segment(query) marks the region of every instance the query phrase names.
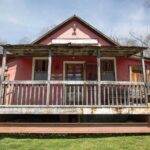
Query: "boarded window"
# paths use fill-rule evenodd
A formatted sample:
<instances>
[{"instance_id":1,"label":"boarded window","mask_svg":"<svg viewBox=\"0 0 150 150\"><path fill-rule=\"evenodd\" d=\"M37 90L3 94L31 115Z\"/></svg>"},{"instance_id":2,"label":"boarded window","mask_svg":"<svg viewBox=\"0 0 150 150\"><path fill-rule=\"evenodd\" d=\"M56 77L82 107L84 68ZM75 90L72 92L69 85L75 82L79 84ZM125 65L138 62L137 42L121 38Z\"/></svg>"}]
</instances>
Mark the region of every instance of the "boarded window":
<instances>
[{"instance_id":1,"label":"boarded window","mask_svg":"<svg viewBox=\"0 0 150 150\"><path fill-rule=\"evenodd\" d=\"M48 60L46 60L36 59L35 61L34 76L34 80L47 80L48 68Z\"/></svg>"},{"instance_id":2,"label":"boarded window","mask_svg":"<svg viewBox=\"0 0 150 150\"><path fill-rule=\"evenodd\" d=\"M133 65L135 66L131 66L131 81L136 82L143 82L143 77L142 66L140 65ZM145 67L147 68L146 69L147 81L150 82L150 68Z\"/></svg>"},{"instance_id":3,"label":"boarded window","mask_svg":"<svg viewBox=\"0 0 150 150\"><path fill-rule=\"evenodd\" d=\"M147 82L149 82L150 84L150 68L148 68L146 69L147 77Z\"/></svg>"}]
</instances>

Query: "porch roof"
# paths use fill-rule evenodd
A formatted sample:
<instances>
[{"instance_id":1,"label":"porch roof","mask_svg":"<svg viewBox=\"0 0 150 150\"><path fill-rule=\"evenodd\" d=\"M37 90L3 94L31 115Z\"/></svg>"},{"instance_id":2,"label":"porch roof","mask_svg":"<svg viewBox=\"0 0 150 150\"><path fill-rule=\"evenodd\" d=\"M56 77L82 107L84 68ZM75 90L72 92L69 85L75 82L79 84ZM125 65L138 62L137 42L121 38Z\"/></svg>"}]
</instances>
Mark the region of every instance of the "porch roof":
<instances>
[{"instance_id":1,"label":"porch roof","mask_svg":"<svg viewBox=\"0 0 150 150\"><path fill-rule=\"evenodd\" d=\"M4 48L2 49L6 49L11 55L16 56L30 56L28 57L37 56L48 56L48 51L51 50L52 54L52 56L97 56L97 51L100 51L101 56L104 57L122 56L126 56L128 57L143 51L143 50L147 49L147 47L143 47L127 46L100 46L82 45L65 44L61 44L43 45L36 45L30 44L24 45L20 44L22 45L2 45L0 46Z\"/></svg>"}]
</instances>

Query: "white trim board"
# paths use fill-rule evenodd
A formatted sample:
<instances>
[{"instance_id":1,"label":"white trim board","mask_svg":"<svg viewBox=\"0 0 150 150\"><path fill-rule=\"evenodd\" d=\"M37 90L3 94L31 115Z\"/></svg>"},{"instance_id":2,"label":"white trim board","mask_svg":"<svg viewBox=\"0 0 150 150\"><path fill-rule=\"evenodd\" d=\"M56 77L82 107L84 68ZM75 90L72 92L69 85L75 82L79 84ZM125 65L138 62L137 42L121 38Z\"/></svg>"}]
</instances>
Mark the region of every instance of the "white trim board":
<instances>
[{"instance_id":1,"label":"white trim board","mask_svg":"<svg viewBox=\"0 0 150 150\"><path fill-rule=\"evenodd\" d=\"M67 64L83 64L83 65L87 62L85 61L63 61L63 80L65 80L65 73L66 67L65 69L66 65ZM84 72L84 79L85 77L85 70L83 70Z\"/></svg>"}]
</instances>

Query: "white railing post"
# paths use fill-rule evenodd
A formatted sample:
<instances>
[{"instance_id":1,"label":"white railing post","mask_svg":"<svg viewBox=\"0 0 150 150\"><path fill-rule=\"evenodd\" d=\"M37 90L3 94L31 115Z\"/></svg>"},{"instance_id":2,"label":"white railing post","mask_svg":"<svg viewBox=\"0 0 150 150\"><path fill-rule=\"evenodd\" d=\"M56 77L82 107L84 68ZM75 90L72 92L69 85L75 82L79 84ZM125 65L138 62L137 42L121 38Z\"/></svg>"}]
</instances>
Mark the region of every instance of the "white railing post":
<instances>
[{"instance_id":1,"label":"white railing post","mask_svg":"<svg viewBox=\"0 0 150 150\"><path fill-rule=\"evenodd\" d=\"M100 83L101 79L101 74L100 67L101 69L100 64L100 52L98 49L97 54L97 73L98 87L98 105L101 105L101 87Z\"/></svg>"},{"instance_id":2,"label":"white railing post","mask_svg":"<svg viewBox=\"0 0 150 150\"><path fill-rule=\"evenodd\" d=\"M2 103L3 95L3 82L5 78L5 74L6 60L7 53L6 49L3 49L2 63L1 74L1 78L0 91L0 103L2 106L3 101Z\"/></svg>"},{"instance_id":3,"label":"white railing post","mask_svg":"<svg viewBox=\"0 0 150 150\"><path fill-rule=\"evenodd\" d=\"M145 67L145 62L143 54L143 52L141 52L141 56L142 68L143 76L143 80L145 84L144 86L145 100L145 101L148 106L148 97L147 84L146 70Z\"/></svg>"},{"instance_id":4,"label":"white railing post","mask_svg":"<svg viewBox=\"0 0 150 150\"><path fill-rule=\"evenodd\" d=\"M51 75L51 62L52 64L51 59L51 50L49 50L48 61L48 76L47 81L48 79L47 88L47 98L46 105L49 105L50 89L50 85ZM52 94L53 94L53 93L52 92Z\"/></svg>"}]
</instances>

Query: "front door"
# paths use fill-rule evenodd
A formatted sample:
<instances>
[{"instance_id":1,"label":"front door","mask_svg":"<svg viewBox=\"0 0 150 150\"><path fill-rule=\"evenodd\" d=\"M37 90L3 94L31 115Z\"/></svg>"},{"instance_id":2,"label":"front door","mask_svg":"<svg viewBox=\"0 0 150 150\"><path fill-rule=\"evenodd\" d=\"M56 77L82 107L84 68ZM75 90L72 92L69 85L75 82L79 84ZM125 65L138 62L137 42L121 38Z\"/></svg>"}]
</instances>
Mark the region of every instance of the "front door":
<instances>
[{"instance_id":1,"label":"front door","mask_svg":"<svg viewBox=\"0 0 150 150\"><path fill-rule=\"evenodd\" d=\"M78 81L84 80L84 64L82 63L66 63L65 66L65 80L69 80Z\"/></svg>"},{"instance_id":2,"label":"front door","mask_svg":"<svg viewBox=\"0 0 150 150\"><path fill-rule=\"evenodd\" d=\"M84 79L84 63L66 63L65 66L65 80L70 81L83 81ZM81 86L83 85L76 85L70 84L65 86L66 94L65 101L66 99L66 104L69 105L80 105L82 103L83 99L83 95L81 93Z\"/></svg>"},{"instance_id":3,"label":"front door","mask_svg":"<svg viewBox=\"0 0 150 150\"><path fill-rule=\"evenodd\" d=\"M65 63L65 80L70 81L80 81L84 80L84 63L74 63L68 62L70 63ZM66 104L69 105L80 104L81 100L82 102L81 91L81 87L80 89L79 85L67 85L65 86L66 94L66 98L65 96L66 102ZM66 116L66 118L68 121L69 122L78 122L79 120L79 115L70 115ZM77 92L80 96L80 101L76 100L78 99L77 96L78 98Z\"/></svg>"}]
</instances>

